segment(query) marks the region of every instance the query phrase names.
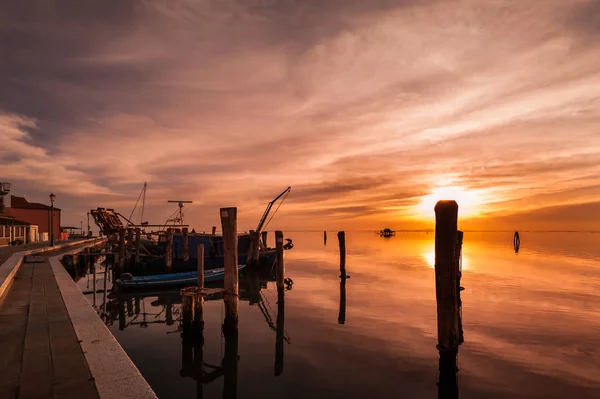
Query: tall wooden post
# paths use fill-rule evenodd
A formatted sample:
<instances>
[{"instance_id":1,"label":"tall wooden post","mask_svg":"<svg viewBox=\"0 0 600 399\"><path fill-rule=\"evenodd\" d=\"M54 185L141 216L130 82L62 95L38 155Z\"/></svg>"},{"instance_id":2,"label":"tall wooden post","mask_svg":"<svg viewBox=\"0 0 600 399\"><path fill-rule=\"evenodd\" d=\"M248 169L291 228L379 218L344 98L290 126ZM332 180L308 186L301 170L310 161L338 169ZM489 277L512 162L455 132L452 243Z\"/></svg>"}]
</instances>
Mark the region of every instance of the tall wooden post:
<instances>
[{"instance_id":1,"label":"tall wooden post","mask_svg":"<svg viewBox=\"0 0 600 399\"><path fill-rule=\"evenodd\" d=\"M268 232L266 231L261 231L263 247L266 248L264 249L268 248L267 242Z\"/></svg>"},{"instance_id":2,"label":"tall wooden post","mask_svg":"<svg viewBox=\"0 0 600 399\"><path fill-rule=\"evenodd\" d=\"M285 309L285 302L284 287L278 287L277 317L276 322L276 345L275 356L274 375L276 376L280 375L283 371L284 357L284 331Z\"/></svg>"},{"instance_id":3,"label":"tall wooden post","mask_svg":"<svg viewBox=\"0 0 600 399\"><path fill-rule=\"evenodd\" d=\"M165 246L165 263L167 270L170 270L172 265L173 251L173 232L171 228L168 228L167 230Z\"/></svg>"},{"instance_id":4,"label":"tall wooden post","mask_svg":"<svg viewBox=\"0 0 600 399\"><path fill-rule=\"evenodd\" d=\"M188 263L189 259L189 235L188 228L186 227L182 229L183 239L182 251L183 255L183 261Z\"/></svg>"},{"instance_id":5,"label":"tall wooden post","mask_svg":"<svg viewBox=\"0 0 600 399\"><path fill-rule=\"evenodd\" d=\"M212 226L212 235L215 235L216 233L216 228L217 228L216 226Z\"/></svg>"},{"instance_id":6,"label":"tall wooden post","mask_svg":"<svg viewBox=\"0 0 600 399\"><path fill-rule=\"evenodd\" d=\"M255 237L255 233L254 229L249 231L250 240L250 244L248 248L247 254L246 261L247 266L252 266L258 263L258 259L254 257L255 253L255 248L256 242Z\"/></svg>"},{"instance_id":7,"label":"tall wooden post","mask_svg":"<svg viewBox=\"0 0 600 399\"><path fill-rule=\"evenodd\" d=\"M346 253L345 232L343 231L339 231L337 235L338 236L340 255L340 270L341 276L345 276L346 274L345 268L346 262Z\"/></svg>"},{"instance_id":8,"label":"tall wooden post","mask_svg":"<svg viewBox=\"0 0 600 399\"><path fill-rule=\"evenodd\" d=\"M195 295L194 306L194 324L199 330L203 330L204 324L203 315L204 299L203 295ZM199 244L197 248L197 265L198 281L197 288L200 290L204 288L204 244Z\"/></svg>"},{"instance_id":9,"label":"tall wooden post","mask_svg":"<svg viewBox=\"0 0 600 399\"><path fill-rule=\"evenodd\" d=\"M224 269L224 283L225 293L224 297L225 309L225 318L223 326L223 330L237 330L238 324L238 249L237 226L237 207L231 207L229 208L220 208L220 214L222 227L223 237Z\"/></svg>"},{"instance_id":10,"label":"tall wooden post","mask_svg":"<svg viewBox=\"0 0 600 399\"><path fill-rule=\"evenodd\" d=\"M118 247L119 253L119 274L123 271L125 263L125 236L126 232L125 228L121 228L119 232L119 243Z\"/></svg>"},{"instance_id":11,"label":"tall wooden post","mask_svg":"<svg viewBox=\"0 0 600 399\"><path fill-rule=\"evenodd\" d=\"M346 254L345 231L339 231L338 236L340 255L340 301L338 317L338 324L345 324L346 314L346 281L348 277L346 273Z\"/></svg>"},{"instance_id":12,"label":"tall wooden post","mask_svg":"<svg viewBox=\"0 0 600 399\"><path fill-rule=\"evenodd\" d=\"M91 261L90 250L88 247L85 251L86 259L86 264L88 268L88 270L92 270L93 276L93 307L96 308L96 269L95 265L93 265Z\"/></svg>"},{"instance_id":13,"label":"tall wooden post","mask_svg":"<svg viewBox=\"0 0 600 399\"><path fill-rule=\"evenodd\" d=\"M138 263L140 262L140 257L141 237L141 230L139 227L135 229L135 262Z\"/></svg>"},{"instance_id":14,"label":"tall wooden post","mask_svg":"<svg viewBox=\"0 0 600 399\"><path fill-rule=\"evenodd\" d=\"M435 250L435 266L438 336L438 349L443 350L452 350L458 347L459 342L458 319L457 284L457 274L455 256L457 238L458 204L454 201L440 201L435 205L436 221Z\"/></svg>"},{"instance_id":15,"label":"tall wooden post","mask_svg":"<svg viewBox=\"0 0 600 399\"><path fill-rule=\"evenodd\" d=\"M129 227L127 229L127 247L130 251L133 247L134 231L134 229L130 227Z\"/></svg>"},{"instance_id":16,"label":"tall wooden post","mask_svg":"<svg viewBox=\"0 0 600 399\"><path fill-rule=\"evenodd\" d=\"M277 258L276 269L276 284L278 289L284 289L284 271L285 273L284 264L284 250L283 245L284 237L282 231L275 231L276 245L276 254Z\"/></svg>"},{"instance_id":17,"label":"tall wooden post","mask_svg":"<svg viewBox=\"0 0 600 399\"><path fill-rule=\"evenodd\" d=\"M324 231L324 245L326 245L327 241L327 233L328 232Z\"/></svg>"}]
</instances>

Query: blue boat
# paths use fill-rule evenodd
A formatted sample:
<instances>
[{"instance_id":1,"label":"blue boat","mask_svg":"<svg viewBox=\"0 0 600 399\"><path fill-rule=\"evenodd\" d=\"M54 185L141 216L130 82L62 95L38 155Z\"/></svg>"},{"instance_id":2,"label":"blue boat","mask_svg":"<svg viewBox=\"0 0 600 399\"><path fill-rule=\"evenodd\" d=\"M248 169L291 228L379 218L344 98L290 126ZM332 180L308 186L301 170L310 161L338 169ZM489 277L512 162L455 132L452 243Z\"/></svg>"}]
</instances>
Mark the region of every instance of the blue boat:
<instances>
[{"instance_id":1,"label":"blue boat","mask_svg":"<svg viewBox=\"0 0 600 399\"><path fill-rule=\"evenodd\" d=\"M192 285L197 284L198 278L197 272L183 272L181 273L175 273L133 277L129 279L119 279L115 280L115 284L120 288L142 288L162 286L187 285ZM204 279L205 283L216 282L224 280L224 268L215 268L217 269L206 270L204 273ZM243 269L247 265L238 265L238 272Z\"/></svg>"}]
</instances>

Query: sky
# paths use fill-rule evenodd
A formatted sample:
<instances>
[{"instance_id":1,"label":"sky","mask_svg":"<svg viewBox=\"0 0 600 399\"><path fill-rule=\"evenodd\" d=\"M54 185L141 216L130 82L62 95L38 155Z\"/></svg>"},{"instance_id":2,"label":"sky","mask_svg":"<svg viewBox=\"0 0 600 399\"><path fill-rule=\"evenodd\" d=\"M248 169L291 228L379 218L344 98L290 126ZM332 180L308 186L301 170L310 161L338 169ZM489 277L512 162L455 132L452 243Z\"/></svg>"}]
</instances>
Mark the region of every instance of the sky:
<instances>
[{"instance_id":1,"label":"sky","mask_svg":"<svg viewBox=\"0 0 600 399\"><path fill-rule=\"evenodd\" d=\"M469 229L598 229L600 216L600 2L596 0L438 0L155 0L7 0L0 9L0 181L12 181L13 193L35 202L47 202L50 191L57 195L56 206L63 209L63 225L78 225L90 208L113 207L128 217L146 180L148 187L144 220L162 224L176 208L166 200L193 200L186 208L186 221L200 231L219 224L219 207L238 206L239 230L255 228L267 203L289 185L293 189L268 228L297 229L416 229L434 226L433 206L438 199L456 199L459 204L459 227Z\"/></svg>"}]
</instances>

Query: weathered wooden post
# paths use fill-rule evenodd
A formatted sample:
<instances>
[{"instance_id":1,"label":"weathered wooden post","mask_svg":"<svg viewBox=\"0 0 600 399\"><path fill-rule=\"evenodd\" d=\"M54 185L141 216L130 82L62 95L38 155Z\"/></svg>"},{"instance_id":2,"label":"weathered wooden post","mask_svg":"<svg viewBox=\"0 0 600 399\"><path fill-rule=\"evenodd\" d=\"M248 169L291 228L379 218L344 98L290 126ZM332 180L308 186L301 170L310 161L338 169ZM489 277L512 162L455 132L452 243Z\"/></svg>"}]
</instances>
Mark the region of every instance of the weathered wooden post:
<instances>
[{"instance_id":1,"label":"weathered wooden post","mask_svg":"<svg viewBox=\"0 0 600 399\"><path fill-rule=\"evenodd\" d=\"M284 237L282 231L275 231L276 245L276 257L277 261L276 266L276 285L278 289L284 289L284 271L285 273L284 264L284 250L283 245Z\"/></svg>"},{"instance_id":2,"label":"weathered wooden post","mask_svg":"<svg viewBox=\"0 0 600 399\"><path fill-rule=\"evenodd\" d=\"M127 247L130 252L133 247L134 231L134 229L130 227L129 227L127 229Z\"/></svg>"},{"instance_id":3,"label":"weathered wooden post","mask_svg":"<svg viewBox=\"0 0 600 399\"><path fill-rule=\"evenodd\" d=\"M266 231L262 231L261 233L263 246L265 249L268 248L267 242L268 232Z\"/></svg>"},{"instance_id":4,"label":"weathered wooden post","mask_svg":"<svg viewBox=\"0 0 600 399\"><path fill-rule=\"evenodd\" d=\"M346 254L345 231L339 231L338 236L340 255L340 301L338 317L338 324L345 324L346 312L346 281L348 277L346 273Z\"/></svg>"},{"instance_id":5,"label":"weathered wooden post","mask_svg":"<svg viewBox=\"0 0 600 399\"><path fill-rule=\"evenodd\" d=\"M324 231L324 245L326 245L327 241L327 233L328 232Z\"/></svg>"},{"instance_id":6,"label":"weathered wooden post","mask_svg":"<svg viewBox=\"0 0 600 399\"><path fill-rule=\"evenodd\" d=\"M215 235L216 233L216 228L217 228L216 226L212 226L212 235Z\"/></svg>"},{"instance_id":7,"label":"weathered wooden post","mask_svg":"<svg viewBox=\"0 0 600 399\"><path fill-rule=\"evenodd\" d=\"M171 228L168 228L167 230L165 246L165 263L167 270L170 270L172 265L173 249L172 251L173 243L173 232Z\"/></svg>"},{"instance_id":8,"label":"weathered wooden post","mask_svg":"<svg viewBox=\"0 0 600 399\"><path fill-rule=\"evenodd\" d=\"M123 271L125 263L125 236L126 232L125 228L121 228L119 232L119 242L118 246L119 254L119 272L117 276Z\"/></svg>"},{"instance_id":9,"label":"weathered wooden post","mask_svg":"<svg viewBox=\"0 0 600 399\"><path fill-rule=\"evenodd\" d=\"M104 275L103 288L103 310L104 314L106 314L107 300L107 281L109 273L108 274L109 265L109 261L107 256L105 259Z\"/></svg>"},{"instance_id":10,"label":"weathered wooden post","mask_svg":"<svg viewBox=\"0 0 600 399\"><path fill-rule=\"evenodd\" d=\"M183 261L187 263L189 260L189 235L188 228L186 227L182 229L183 239L182 251Z\"/></svg>"},{"instance_id":11,"label":"weathered wooden post","mask_svg":"<svg viewBox=\"0 0 600 399\"><path fill-rule=\"evenodd\" d=\"M200 294L196 294L194 302L194 324L199 331L203 330L204 326L203 313L204 301L204 297ZM197 248L197 265L198 281L197 286L199 292L204 288L204 244L199 244Z\"/></svg>"},{"instance_id":12,"label":"weathered wooden post","mask_svg":"<svg viewBox=\"0 0 600 399\"><path fill-rule=\"evenodd\" d=\"M276 322L276 345L275 356L274 375L276 376L280 375L283 371L284 355L284 331L285 309L285 302L284 287L278 287L277 317Z\"/></svg>"},{"instance_id":13,"label":"weathered wooden post","mask_svg":"<svg viewBox=\"0 0 600 399\"><path fill-rule=\"evenodd\" d=\"M235 331L236 342L237 340L238 316L238 249L237 226L237 207L231 207L229 208L220 208L220 214L222 227L223 237L224 269L224 286L225 292L224 296L225 310L225 318L223 326L223 331Z\"/></svg>"},{"instance_id":14,"label":"weathered wooden post","mask_svg":"<svg viewBox=\"0 0 600 399\"><path fill-rule=\"evenodd\" d=\"M135 263L139 263L140 261L140 257L141 237L141 230L138 226L135 230Z\"/></svg>"},{"instance_id":15,"label":"weathered wooden post","mask_svg":"<svg viewBox=\"0 0 600 399\"><path fill-rule=\"evenodd\" d=\"M457 237L458 204L454 201L440 201L435 205L436 223L435 248L435 268L438 335L438 349L450 351L457 349L459 343L457 287L457 268L455 257Z\"/></svg>"},{"instance_id":16,"label":"weathered wooden post","mask_svg":"<svg viewBox=\"0 0 600 399\"><path fill-rule=\"evenodd\" d=\"M91 259L90 248L86 248L85 253L86 262L86 266L93 274L93 303L93 307L96 308L96 269L95 265L92 265Z\"/></svg>"},{"instance_id":17,"label":"weathered wooden post","mask_svg":"<svg viewBox=\"0 0 600 399\"><path fill-rule=\"evenodd\" d=\"M345 232L343 231L339 231L337 235L338 236L340 255L340 273L341 273L340 277L346 275L345 264L346 266L346 253Z\"/></svg>"}]
</instances>

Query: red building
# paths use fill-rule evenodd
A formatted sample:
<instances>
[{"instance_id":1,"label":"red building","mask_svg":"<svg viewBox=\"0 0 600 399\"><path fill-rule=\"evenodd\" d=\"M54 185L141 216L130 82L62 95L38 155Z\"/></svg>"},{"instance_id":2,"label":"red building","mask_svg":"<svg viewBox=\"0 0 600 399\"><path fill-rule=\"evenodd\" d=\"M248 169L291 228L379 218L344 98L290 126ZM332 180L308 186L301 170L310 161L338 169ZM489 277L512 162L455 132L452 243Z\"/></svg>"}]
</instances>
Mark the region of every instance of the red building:
<instances>
[{"instance_id":1,"label":"red building","mask_svg":"<svg viewBox=\"0 0 600 399\"><path fill-rule=\"evenodd\" d=\"M48 233L49 240L51 239L50 235L51 213L51 207L47 205L38 203L30 203L24 198L11 195L11 202L10 207L5 207L5 212L17 219L28 223L32 225L37 225L39 233ZM54 239L57 240L61 237L60 221L61 215L61 209L54 207L54 227L53 231Z\"/></svg>"}]
</instances>

